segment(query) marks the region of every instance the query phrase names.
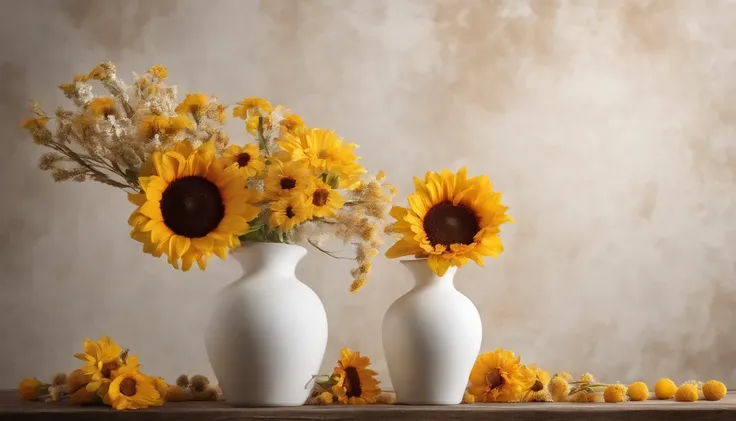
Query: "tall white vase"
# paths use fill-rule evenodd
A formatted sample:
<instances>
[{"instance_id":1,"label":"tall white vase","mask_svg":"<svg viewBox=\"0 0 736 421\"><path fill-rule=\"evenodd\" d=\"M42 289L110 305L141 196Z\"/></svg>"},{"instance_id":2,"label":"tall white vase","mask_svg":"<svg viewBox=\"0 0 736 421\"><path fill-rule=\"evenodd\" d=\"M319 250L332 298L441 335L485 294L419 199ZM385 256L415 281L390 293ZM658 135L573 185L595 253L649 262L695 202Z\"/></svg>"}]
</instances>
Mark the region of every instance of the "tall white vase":
<instances>
[{"instance_id":1,"label":"tall white vase","mask_svg":"<svg viewBox=\"0 0 736 421\"><path fill-rule=\"evenodd\" d=\"M304 404L311 390L305 386L320 369L327 343L328 327L325 309L315 292L296 278L294 269L307 252L303 247L276 243L246 243L231 254L244 268L244 276L227 286L217 295L213 313L205 333L207 351L213 369L227 402L239 406L298 406Z\"/></svg>"},{"instance_id":2,"label":"tall white vase","mask_svg":"<svg viewBox=\"0 0 736 421\"><path fill-rule=\"evenodd\" d=\"M415 282L413 289L401 297L390 306L383 320L383 345L390 376L399 404L415 404L440 405L461 403L472 367L480 350L482 338L482 327L479 313L471 301L454 287L453 280L457 268L451 266L444 276L440 277L433 273L425 260L410 260L401 262L413 274Z\"/></svg>"}]
</instances>

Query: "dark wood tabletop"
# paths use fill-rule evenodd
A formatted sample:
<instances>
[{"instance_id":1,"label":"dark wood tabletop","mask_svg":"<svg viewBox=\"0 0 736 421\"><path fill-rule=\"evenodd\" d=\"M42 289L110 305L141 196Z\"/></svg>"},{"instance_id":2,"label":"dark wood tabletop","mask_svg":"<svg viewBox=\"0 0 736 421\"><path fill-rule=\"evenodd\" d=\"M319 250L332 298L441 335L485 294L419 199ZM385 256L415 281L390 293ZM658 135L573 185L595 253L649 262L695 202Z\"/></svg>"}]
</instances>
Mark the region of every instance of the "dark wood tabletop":
<instances>
[{"instance_id":1,"label":"dark wood tabletop","mask_svg":"<svg viewBox=\"0 0 736 421\"><path fill-rule=\"evenodd\" d=\"M152 421L221 421L308 420L453 421L476 420L531 421L568 421L575 420L598 421L736 421L736 392L731 391L723 400L716 402L700 401L688 403L654 400L613 404L601 403L546 403L484 404L436 406L373 405L363 406L307 406L288 408L235 408L224 402L200 402L168 403L162 407L131 411L114 411L107 407L75 407L66 402L60 403L29 402L18 399L13 391L0 391L0 420L37 421L57 420L62 421L113 421L117 420Z\"/></svg>"}]
</instances>

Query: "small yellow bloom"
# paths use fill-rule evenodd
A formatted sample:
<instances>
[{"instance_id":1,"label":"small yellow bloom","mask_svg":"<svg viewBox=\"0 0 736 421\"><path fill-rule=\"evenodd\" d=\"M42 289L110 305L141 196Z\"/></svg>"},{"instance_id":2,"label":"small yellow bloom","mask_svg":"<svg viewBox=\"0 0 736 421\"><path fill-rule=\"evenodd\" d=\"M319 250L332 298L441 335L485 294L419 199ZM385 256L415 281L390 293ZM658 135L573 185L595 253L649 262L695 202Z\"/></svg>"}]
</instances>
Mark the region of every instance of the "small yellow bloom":
<instances>
[{"instance_id":1,"label":"small yellow bloom","mask_svg":"<svg viewBox=\"0 0 736 421\"><path fill-rule=\"evenodd\" d=\"M85 362L82 371L93 380L110 379L114 370L116 370L122 366L122 362L120 358L122 353L122 348L106 335L96 342L89 340L84 340L84 353L75 354L75 357Z\"/></svg>"},{"instance_id":2,"label":"small yellow bloom","mask_svg":"<svg viewBox=\"0 0 736 421\"><path fill-rule=\"evenodd\" d=\"M468 391L475 396L476 402L518 402L522 397L523 392L531 388L536 380L535 373L527 367L520 364L521 358L512 351L499 348L494 351L483 353L478 356L470 374Z\"/></svg>"},{"instance_id":3,"label":"small yellow bloom","mask_svg":"<svg viewBox=\"0 0 736 421\"><path fill-rule=\"evenodd\" d=\"M325 391L326 392L322 392L318 397L317 395L316 401L321 405L326 405L333 404L334 402L334 396L332 393Z\"/></svg>"},{"instance_id":4,"label":"small yellow bloom","mask_svg":"<svg viewBox=\"0 0 736 421\"><path fill-rule=\"evenodd\" d=\"M28 378L24 378L19 384L17 392L19 397L24 400L34 400L38 398L42 389L45 385L33 376Z\"/></svg>"},{"instance_id":5,"label":"small yellow bloom","mask_svg":"<svg viewBox=\"0 0 736 421\"><path fill-rule=\"evenodd\" d=\"M251 143L242 147L238 145L231 145L223 152L222 159L226 166L234 165L246 177L254 177L264 170L266 166L264 160L260 155L260 151L257 144Z\"/></svg>"},{"instance_id":6,"label":"small yellow bloom","mask_svg":"<svg viewBox=\"0 0 736 421\"><path fill-rule=\"evenodd\" d=\"M337 384L333 386L332 392L336 399L339 403L354 405L372 404L381 393L379 385L380 381L376 380L376 372L368 368L371 363L370 358L365 356L361 356L360 352L354 352L347 348L341 349L341 358L334 369L333 375L338 379Z\"/></svg>"},{"instance_id":7,"label":"small yellow bloom","mask_svg":"<svg viewBox=\"0 0 736 421\"><path fill-rule=\"evenodd\" d=\"M155 385L153 380L149 377L129 367L123 367L115 378L110 384L107 392L107 396L112 407L116 410L145 408L151 406L159 406L163 404L163 400Z\"/></svg>"},{"instance_id":8,"label":"small yellow bloom","mask_svg":"<svg viewBox=\"0 0 736 421\"><path fill-rule=\"evenodd\" d=\"M187 94L183 102L178 105L175 110L176 114L185 115L190 114L197 118L206 110L210 97L206 94L197 93L193 94Z\"/></svg>"},{"instance_id":9,"label":"small yellow bloom","mask_svg":"<svg viewBox=\"0 0 736 421\"><path fill-rule=\"evenodd\" d=\"M254 115L266 116L271 113L273 109L270 103L266 99L255 97L249 97L251 98L246 98L242 101L238 102L236 107L233 110L233 116L245 120L247 120Z\"/></svg>"},{"instance_id":10,"label":"small yellow bloom","mask_svg":"<svg viewBox=\"0 0 736 421\"><path fill-rule=\"evenodd\" d=\"M166 67L157 64L157 65L152 66L148 71L152 76L161 80L167 79L168 75L168 70Z\"/></svg>"},{"instance_id":11,"label":"small yellow bloom","mask_svg":"<svg viewBox=\"0 0 736 421\"><path fill-rule=\"evenodd\" d=\"M633 401L643 401L649 399L649 392L648 387L646 383L640 382L635 382L630 384L628 388L627 393L628 397Z\"/></svg>"},{"instance_id":12,"label":"small yellow bloom","mask_svg":"<svg viewBox=\"0 0 736 421\"><path fill-rule=\"evenodd\" d=\"M90 101L86 108L95 116L107 118L108 117L117 115L116 105L114 97L98 97Z\"/></svg>"},{"instance_id":13,"label":"small yellow bloom","mask_svg":"<svg viewBox=\"0 0 736 421\"><path fill-rule=\"evenodd\" d=\"M471 404L475 403L475 396L472 394L466 391L464 393L462 402L466 404Z\"/></svg>"},{"instance_id":14,"label":"small yellow bloom","mask_svg":"<svg viewBox=\"0 0 736 421\"><path fill-rule=\"evenodd\" d=\"M271 203L271 215L269 219L269 226L273 228L279 228L284 232L289 231L299 224L308 220L312 217L312 207L310 203L306 202L303 196L299 195L289 197L285 197Z\"/></svg>"},{"instance_id":15,"label":"small yellow bloom","mask_svg":"<svg viewBox=\"0 0 736 421\"><path fill-rule=\"evenodd\" d=\"M558 372L553 376L558 376L563 378L567 381L569 382L574 380L573 376L568 372L561 371L563 372Z\"/></svg>"},{"instance_id":16,"label":"small yellow bloom","mask_svg":"<svg viewBox=\"0 0 736 421\"><path fill-rule=\"evenodd\" d=\"M306 167L299 162L294 161L288 162L283 162L280 160L276 160L269 166L265 181L265 196L270 199L276 199L300 194L305 196L307 190L310 186L312 179Z\"/></svg>"},{"instance_id":17,"label":"small yellow bloom","mask_svg":"<svg viewBox=\"0 0 736 421\"><path fill-rule=\"evenodd\" d=\"M556 375L551 379L548 387L554 401L557 402L564 401L568 396L570 391L570 387L568 381L562 376Z\"/></svg>"},{"instance_id":18,"label":"small yellow bloom","mask_svg":"<svg viewBox=\"0 0 736 421\"><path fill-rule=\"evenodd\" d=\"M592 374L588 373L583 373L585 374L581 375L580 380L581 382L590 383L594 383L595 381L594 377Z\"/></svg>"},{"instance_id":19,"label":"small yellow bloom","mask_svg":"<svg viewBox=\"0 0 736 421\"><path fill-rule=\"evenodd\" d=\"M675 400L679 402L693 402L697 400L699 396L699 392L697 386L690 384L683 384L676 390L675 395Z\"/></svg>"},{"instance_id":20,"label":"small yellow bloom","mask_svg":"<svg viewBox=\"0 0 736 421\"><path fill-rule=\"evenodd\" d=\"M24 119L20 126L27 130L36 130L45 128L47 124L49 119L47 117L43 117L38 116Z\"/></svg>"},{"instance_id":21,"label":"small yellow bloom","mask_svg":"<svg viewBox=\"0 0 736 421\"><path fill-rule=\"evenodd\" d=\"M548 372L539 368L538 368L533 364L528 367L535 375L535 381L529 389L525 391L522 400L525 402L549 402L553 400L549 391L548 386L550 381L550 377Z\"/></svg>"},{"instance_id":22,"label":"small yellow bloom","mask_svg":"<svg viewBox=\"0 0 736 421\"><path fill-rule=\"evenodd\" d=\"M705 383L702 388L703 394L705 399L709 401L717 401L723 399L727 392L727 389L724 383L714 380L710 380Z\"/></svg>"},{"instance_id":23,"label":"small yellow bloom","mask_svg":"<svg viewBox=\"0 0 736 421\"><path fill-rule=\"evenodd\" d=\"M168 387L163 396L165 401L170 402L181 402L189 400L189 394L185 390L178 386L173 385Z\"/></svg>"},{"instance_id":24,"label":"small yellow bloom","mask_svg":"<svg viewBox=\"0 0 736 421\"><path fill-rule=\"evenodd\" d=\"M675 394L677 390L677 386L671 379L667 378L663 378L656 382L654 387L654 391L656 398L661 399L668 399L672 398Z\"/></svg>"},{"instance_id":25,"label":"small yellow bloom","mask_svg":"<svg viewBox=\"0 0 736 421\"><path fill-rule=\"evenodd\" d=\"M626 401L626 396L627 388L620 384L613 384L606 387L603 393L604 401L608 403L618 403Z\"/></svg>"},{"instance_id":26,"label":"small yellow bloom","mask_svg":"<svg viewBox=\"0 0 736 421\"><path fill-rule=\"evenodd\" d=\"M313 182L307 191L308 200L313 204L313 216L326 218L335 216L337 210L341 209L345 205L345 200L341 194L319 179L314 179Z\"/></svg>"},{"instance_id":27,"label":"small yellow bloom","mask_svg":"<svg viewBox=\"0 0 736 421\"><path fill-rule=\"evenodd\" d=\"M152 381L157 391L163 396L166 392L169 386L165 380L161 377L157 377L155 378L151 378Z\"/></svg>"}]
</instances>

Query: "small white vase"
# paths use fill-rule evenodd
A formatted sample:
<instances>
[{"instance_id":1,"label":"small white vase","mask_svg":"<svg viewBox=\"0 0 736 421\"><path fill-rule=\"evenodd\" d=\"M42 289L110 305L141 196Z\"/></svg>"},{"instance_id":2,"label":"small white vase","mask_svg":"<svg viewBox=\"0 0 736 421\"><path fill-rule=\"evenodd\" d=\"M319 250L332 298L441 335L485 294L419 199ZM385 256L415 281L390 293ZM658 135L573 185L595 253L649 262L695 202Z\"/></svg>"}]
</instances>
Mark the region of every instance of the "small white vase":
<instances>
[{"instance_id":1,"label":"small white vase","mask_svg":"<svg viewBox=\"0 0 736 421\"><path fill-rule=\"evenodd\" d=\"M447 405L461 403L471 370L480 350L482 338L482 326L480 316L475 306L467 297L455 289L453 280L457 267L450 267L442 278L431 271L426 260L401 261L416 279L414 288L401 297L390 306L383 320L383 345L389 373L399 404Z\"/></svg>"},{"instance_id":2,"label":"small white vase","mask_svg":"<svg viewBox=\"0 0 736 421\"><path fill-rule=\"evenodd\" d=\"M296 264L308 253L302 246L274 243L245 243L231 254L244 268L244 276L224 288L216 297L213 313L205 333L206 345L211 365L227 402L239 406L298 406L304 404L311 390L308 386L313 375L318 374L326 349L328 334L327 317L322 303L316 293L295 277Z\"/></svg>"}]
</instances>

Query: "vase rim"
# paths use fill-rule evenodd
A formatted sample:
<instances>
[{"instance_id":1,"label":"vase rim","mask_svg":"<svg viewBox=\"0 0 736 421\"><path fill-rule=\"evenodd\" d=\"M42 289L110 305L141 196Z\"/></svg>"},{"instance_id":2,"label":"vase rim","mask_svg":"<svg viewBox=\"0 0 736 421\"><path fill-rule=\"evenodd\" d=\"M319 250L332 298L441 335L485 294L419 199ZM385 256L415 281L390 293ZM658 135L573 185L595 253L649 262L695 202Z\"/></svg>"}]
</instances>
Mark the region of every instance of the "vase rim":
<instances>
[{"instance_id":1,"label":"vase rim","mask_svg":"<svg viewBox=\"0 0 736 421\"><path fill-rule=\"evenodd\" d=\"M233 253L240 251L248 247L263 247L286 248L300 249L305 251L307 251L305 247L297 244L282 243L276 242L267 242L245 241L240 244L242 245L232 250Z\"/></svg>"}]
</instances>

